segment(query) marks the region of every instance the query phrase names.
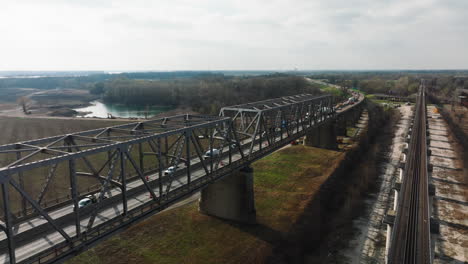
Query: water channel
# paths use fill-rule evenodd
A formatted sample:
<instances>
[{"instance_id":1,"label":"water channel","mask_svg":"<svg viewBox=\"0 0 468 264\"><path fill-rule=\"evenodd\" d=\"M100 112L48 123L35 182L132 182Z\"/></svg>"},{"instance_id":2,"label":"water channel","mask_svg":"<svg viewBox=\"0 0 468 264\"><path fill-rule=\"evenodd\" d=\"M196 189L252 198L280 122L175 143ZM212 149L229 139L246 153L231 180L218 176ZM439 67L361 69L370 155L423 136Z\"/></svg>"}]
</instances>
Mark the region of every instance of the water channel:
<instances>
[{"instance_id":1,"label":"water channel","mask_svg":"<svg viewBox=\"0 0 468 264\"><path fill-rule=\"evenodd\" d=\"M107 118L109 113L110 114L115 117L128 118L144 118L145 116L150 117L160 113L168 111L172 109L171 107L162 106L158 106L132 105L114 104L104 103L100 101L92 101L90 106L73 109L83 114L77 116L86 117L92 117Z\"/></svg>"}]
</instances>

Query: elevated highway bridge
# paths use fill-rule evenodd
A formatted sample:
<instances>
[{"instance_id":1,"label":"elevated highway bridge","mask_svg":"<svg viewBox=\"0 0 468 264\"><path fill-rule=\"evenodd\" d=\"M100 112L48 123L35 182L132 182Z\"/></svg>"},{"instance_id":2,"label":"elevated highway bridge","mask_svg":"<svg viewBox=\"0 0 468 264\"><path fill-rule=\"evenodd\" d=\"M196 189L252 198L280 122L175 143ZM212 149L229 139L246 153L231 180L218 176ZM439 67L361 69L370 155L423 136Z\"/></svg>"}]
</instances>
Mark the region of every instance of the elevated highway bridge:
<instances>
[{"instance_id":1,"label":"elevated highway bridge","mask_svg":"<svg viewBox=\"0 0 468 264\"><path fill-rule=\"evenodd\" d=\"M8 162L0 166L1 201L2 205L0 230L0 263L53 263L62 261L92 246L138 221L142 220L201 190L200 212L226 219L248 223L255 222L255 212L251 163L303 136L309 145L336 149L336 135L346 127L347 120L359 118L364 97L360 95L356 103L339 110L335 109L333 97L301 94L222 108L218 116L180 115L45 138L26 141L0 146L0 160ZM91 194L96 198L96 202L80 209L79 201ZM68 195L63 199L54 199L59 190Z\"/></svg>"}]
</instances>

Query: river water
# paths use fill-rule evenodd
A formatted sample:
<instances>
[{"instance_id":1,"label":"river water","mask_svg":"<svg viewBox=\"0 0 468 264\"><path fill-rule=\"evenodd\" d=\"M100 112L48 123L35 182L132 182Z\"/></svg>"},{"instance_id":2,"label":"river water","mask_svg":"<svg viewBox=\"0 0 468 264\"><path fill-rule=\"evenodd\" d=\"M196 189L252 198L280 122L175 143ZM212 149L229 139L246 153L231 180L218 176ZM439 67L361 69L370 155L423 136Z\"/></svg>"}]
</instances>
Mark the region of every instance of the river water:
<instances>
[{"instance_id":1,"label":"river water","mask_svg":"<svg viewBox=\"0 0 468 264\"><path fill-rule=\"evenodd\" d=\"M83 115L78 115L84 117L92 117L107 118L109 113L110 114L115 117L128 118L144 118L146 111L148 117L154 116L154 115L171 110L173 108L161 106L149 106L148 108L144 105L139 106L137 105L131 105L133 106L118 104L112 104L104 103L100 101L92 101L90 106L79 108L73 109L76 111L86 113Z\"/></svg>"}]
</instances>

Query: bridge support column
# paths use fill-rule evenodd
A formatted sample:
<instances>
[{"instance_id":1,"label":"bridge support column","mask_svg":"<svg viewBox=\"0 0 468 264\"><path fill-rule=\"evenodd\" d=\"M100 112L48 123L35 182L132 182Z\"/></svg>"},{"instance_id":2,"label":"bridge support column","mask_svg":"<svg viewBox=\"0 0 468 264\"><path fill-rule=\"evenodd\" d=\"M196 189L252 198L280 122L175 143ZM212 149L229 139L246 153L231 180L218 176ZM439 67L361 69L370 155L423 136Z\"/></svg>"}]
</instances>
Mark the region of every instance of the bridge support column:
<instances>
[{"instance_id":1,"label":"bridge support column","mask_svg":"<svg viewBox=\"0 0 468 264\"><path fill-rule=\"evenodd\" d=\"M347 135L347 131L346 120L342 120L338 119L336 122L335 126L336 136L342 136L346 137Z\"/></svg>"},{"instance_id":2,"label":"bridge support column","mask_svg":"<svg viewBox=\"0 0 468 264\"><path fill-rule=\"evenodd\" d=\"M227 176L220 180L211 184L201 191L201 196L199 202L199 210L201 213L217 217L224 219L243 223L254 224L256 221L256 214L254 202L253 181L253 169L250 167L245 167L239 171Z\"/></svg>"},{"instance_id":3,"label":"bridge support column","mask_svg":"<svg viewBox=\"0 0 468 264\"><path fill-rule=\"evenodd\" d=\"M345 114L346 124L346 125L350 127L354 127L360 119L361 117L361 109L358 107L354 109L352 109Z\"/></svg>"},{"instance_id":4,"label":"bridge support column","mask_svg":"<svg viewBox=\"0 0 468 264\"><path fill-rule=\"evenodd\" d=\"M338 149L335 127L332 122L324 124L312 129L307 133L304 141L304 145L307 146L322 148L336 150L334 149Z\"/></svg>"}]
</instances>

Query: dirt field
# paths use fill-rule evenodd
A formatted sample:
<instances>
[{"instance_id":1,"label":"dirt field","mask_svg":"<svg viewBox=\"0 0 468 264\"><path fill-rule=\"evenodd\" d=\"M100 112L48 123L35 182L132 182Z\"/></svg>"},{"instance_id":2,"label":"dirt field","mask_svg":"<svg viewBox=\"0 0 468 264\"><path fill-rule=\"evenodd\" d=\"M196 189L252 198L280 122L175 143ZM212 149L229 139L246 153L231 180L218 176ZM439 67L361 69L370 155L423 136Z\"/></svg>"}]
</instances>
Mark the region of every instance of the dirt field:
<instances>
[{"instance_id":1,"label":"dirt field","mask_svg":"<svg viewBox=\"0 0 468 264\"><path fill-rule=\"evenodd\" d=\"M21 117L29 117L33 116L38 117L43 116L45 117L58 110L68 110L80 106L84 106L88 105L90 101L98 99L98 96L90 94L87 90L73 89L59 89L43 90L27 88L5 88L0 90L0 116ZM29 113L27 116L24 112L22 108L17 101L21 98L26 98L26 108Z\"/></svg>"},{"instance_id":2,"label":"dirt field","mask_svg":"<svg viewBox=\"0 0 468 264\"><path fill-rule=\"evenodd\" d=\"M88 130L102 127L111 126L117 124L122 124L123 121L109 120L105 119L99 120L77 119L37 118L6 117L0 117L0 145L21 141L46 137L80 131Z\"/></svg>"},{"instance_id":3,"label":"dirt field","mask_svg":"<svg viewBox=\"0 0 468 264\"><path fill-rule=\"evenodd\" d=\"M86 120L72 119L68 120L62 119L27 118L13 117L0 117L0 145L33 139L37 139L51 136L92 129L109 126L122 123L122 121L108 120ZM28 181L28 187L27 191L31 194L35 194L35 190L41 187L44 180L48 172L48 167L33 170L24 176L26 181ZM65 195L69 193L68 185L63 183L68 181L65 176L57 178L52 182L51 187L44 200L48 201L61 198ZM19 195L13 191L10 195L13 212L19 211ZM3 153L0 157L0 167L5 166L12 158ZM86 179L82 184L83 188L87 188L91 184L95 184ZM58 171L65 170L65 167L59 166ZM17 175L12 176L17 178Z\"/></svg>"}]
</instances>

